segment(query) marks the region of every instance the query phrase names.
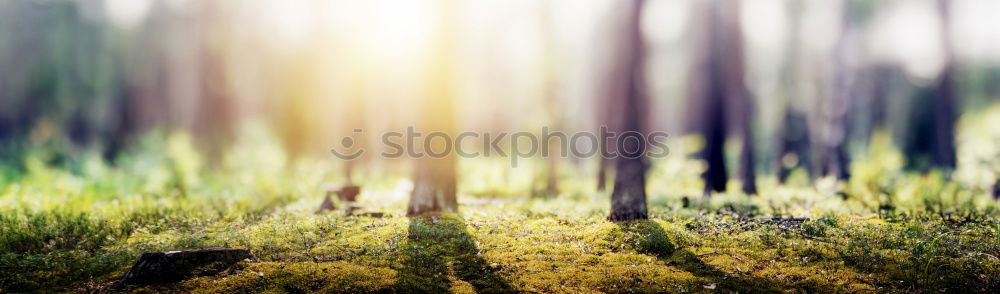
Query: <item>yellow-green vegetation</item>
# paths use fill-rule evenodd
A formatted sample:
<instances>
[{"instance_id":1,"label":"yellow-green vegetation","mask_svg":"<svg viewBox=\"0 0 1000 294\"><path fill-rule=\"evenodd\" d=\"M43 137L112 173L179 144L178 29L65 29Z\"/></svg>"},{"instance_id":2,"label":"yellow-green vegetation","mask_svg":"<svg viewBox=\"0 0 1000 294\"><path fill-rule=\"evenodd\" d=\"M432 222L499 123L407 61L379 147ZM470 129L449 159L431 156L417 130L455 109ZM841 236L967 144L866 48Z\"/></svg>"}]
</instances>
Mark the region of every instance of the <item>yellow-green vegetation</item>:
<instances>
[{"instance_id":1,"label":"yellow-green vegetation","mask_svg":"<svg viewBox=\"0 0 1000 294\"><path fill-rule=\"evenodd\" d=\"M197 153L183 134L151 135L143 148L113 165L85 152L66 158L54 148L35 148L17 160L5 159L0 186L0 292L101 291L236 293L283 292L650 292L699 292L722 291L757 292L881 292L994 291L1000 287L1000 213L983 174L994 174L995 151L963 152L961 162L988 162L992 164L965 164L949 178L942 173L916 174L902 171L902 160L885 135L875 136L868 156L855 161L852 180L843 184L827 179L811 182L800 172L783 186L768 178L761 179L760 195L719 194L703 199L698 175L702 164L685 156L698 142L684 139L671 147L675 154L655 163L649 174L650 220L627 223L608 222L608 193L594 191L593 165L563 163L558 197L531 198L544 184L541 162L527 163L520 169L484 174L494 159L462 160L460 212L414 219L402 216L411 184L405 173L382 167L363 170L356 180L365 188L360 198L366 209L388 213L382 218L347 216L342 210L316 216L323 186L342 178L335 160L289 160L265 135L251 132L223 158L208 160ZM221 273L170 284L130 288L110 288L110 282L123 274L142 252L205 247L213 246L250 248L258 260L242 263ZM972 136L967 126L958 140L961 150L993 145L998 136ZM987 120L1000 115L996 112L966 120Z\"/></svg>"}]
</instances>

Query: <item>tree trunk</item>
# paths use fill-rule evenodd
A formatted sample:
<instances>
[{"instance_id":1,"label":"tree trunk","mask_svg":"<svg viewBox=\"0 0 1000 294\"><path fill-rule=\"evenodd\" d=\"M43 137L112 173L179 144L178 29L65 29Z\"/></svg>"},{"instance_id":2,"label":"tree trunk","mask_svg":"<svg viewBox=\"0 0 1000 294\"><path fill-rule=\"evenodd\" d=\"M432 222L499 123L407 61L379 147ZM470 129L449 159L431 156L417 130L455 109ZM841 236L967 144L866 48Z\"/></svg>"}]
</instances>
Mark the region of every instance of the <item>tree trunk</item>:
<instances>
[{"instance_id":1,"label":"tree trunk","mask_svg":"<svg viewBox=\"0 0 1000 294\"><path fill-rule=\"evenodd\" d=\"M824 106L824 124L820 157L820 176L834 176L838 179L845 180L849 178L849 161L846 148L849 130L848 123L848 113L850 108L852 81L854 74L848 62L848 54L852 54L857 51L851 34L855 27L857 15L854 7L849 2L844 4L842 19L843 25L841 33L834 49L833 64L834 69L831 87Z\"/></svg>"},{"instance_id":2,"label":"tree trunk","mask_svg":"<svg viewBox=\"0 0 1000 294\"><path fill-rule=\"evenodd\" d=\"M705 185L704 189L706 197L712 193L725 191L728 178L728 173L725 163L724 147L727 131L726 109L723 79L719 68L721 63L718 43L721 36L717 36L719 29L716 1L703 1L695 4L694 14L703 16L701 21L696 23L696 27L703 28L697 35L702 39L697 40L695 61L692 67L693 74L690 101L693 111L689 112L688 122L691 129L700 133L705 141L705 145L700 154L701 159L705 160L707 167L701 176Z\"/></svg>"},{"instance_id":3,"label":"tree trunk","mask_svg":"<svg viewBox=\"0 0 1000 294\"><path fill-rule=\"evenodd\" d=\"M800 167L812 176L809 125L807 116L802 106L809 97L806 88L802 85L807 79L801 76L806 72L802 67L805 62L803 58L801 31L803 6L802 1L791 1L787 9L790 16L789 31L790 36L785 45L787 49L787 58L783 65L782 74L782 80L787 86L784 90L785 95L784 118L778 135L780 139L775 158L779 183L784 184L794 169Z\"/></svg>"},{"instance_id":4,"label":"tree trunk","mask_svg":"<svg viewBox=\"0 0 1000 294\"><path fill-rule=\"evenodd\" d=\"M739 164L739 177L742 182L742 191L749 195L757 194L755 164L755 149L752 120L754 111L753 97L745 83L745 63L744 58L742 25L740 19L740 1L725 2L717 1L720 17L714 20L720 23L722 31L718 32L721 38L715 39L721 48L719 59L723 61L719 68L724 79L726 100L723 102L731 105L727 115L735 119L733 128L738 129L742 142Z\"/></svg>"},{"instance_id":5,"label":"tree trunk","mask_svg":"<svg viewBox=\"0 0 1000 294\"><path fill-rule=\"evenodd\" d=\"M438 0L441 14L435 46L431 51L428 67L428 91L425 102L422 106L422 123L428 132L443 132L447 134L454 134L454 118L452 85L453 65L450 58L454 53L455 8L457 0ZM435 158L426 153L431 150L424 150L424 156L416 160L413 189L407 212L407 216L416 216L445 211L452 212L457 211L455 157L449 153L442 157ZM434 140L429 144L436 154L446 149L444 140Z\"/></svg>"},{"instance_id":6,"label":"tree trunk","mask_svg":"<svg viewBox=\"0 0 1000 294\"><path fill-rule=\"evenodd\" d=\"M955 60L950 31L950 0L938 0L939 9L942 26L942 43L944 47L945 64L936 86L933 106L935 110L933 114L934 125L933 132L933 138L934 142L932 150L933 165L951 171L956 167L956 151L954 143L957 99L955 77Z\"/></svg>"},{"instance_id":7,"label":"tree trunk","mask_svg":"<svg viewBox=\"0 0 1000 294\"><path fill-rule=\"evenodd\" d=\"M744 74L743 40L739 17L739 2L710 1L701 5L699 13L705 15L705 31L699 50L700 55L696 64L695 72L698 79L692 94L693 103L700 103L701 119L691 120L701 124L698 128L705 139L706 146L701 155L708 165L702 176L705 186L705 195L725 191L728 180L728 173L725 164L725 145L729 129L736 129L743 144L739 160L740 166L738 174L743 183L742 190L748 194L756 194L756 181L752 119L753 109L752 96L744 81Z\"/></svg>"},{"instance_id":8,"label":"tree trunk","mask_svg":"<svg viewBox=\"0 0 1000 294\"><path fill-rule=\"evenodd\" d=\"M995 199L1000 200L1000 179L997 179L994 184L993 189L993 195Z\"/></svg>"},{"instance_id":9,"label":"tree trunk","mask_svg":"<svg viewBox=\"0 0 1000 294\"><path fill-rule=\"evenodd\" d=\"M607 166L607 161L604 157L600 158L599 157L599 161L596 175L597 177L597 187L598 191L606 191L606 180L607 176L606 174ZM604 148L599 148L599 154L604 154Z\"/></svg>"},{"instance_id":10,"label":"tree trunk","mask_svg":"<svg viewBox=\"0 0 1000 294\"><path fill-rule=\"evenodd\" d=\"M643 132L645 102L644 83L644 52L640 17L645 0L635 0L627 20L627 44L622 57L626 67L626 90L623 102L623 112L617 114L620 125L618 137L616 141L617 152L615 182L612 193L611 211L609 219L613 221L628 221L648 218L645 185L646 164L644 157L646 140L622 140L622 132Z\"/></svg>"},{"instance_id":11,"label":"tree trunk","mask_svg":"<svg viewBox=\"0 0 1000 294\"><path fill-rule=\"evenodd\" d=\"M554 132L558 132L562 130L562 119L561 115L562 109L557 91L559 73L558 72L557 51L553 24L550 18L551 2L542 2L539 10L543 27L544 44L543 53L544 58L542 71L544 75L544 91L546 106L550 123L550 127ZM558 173L559 153L562 146L557 144L553 144L549 138L541 138L549 141L541 146L548 146L547 153L546 186L544 194L546 198L554 197L559 194L558 183Z\"/></svg>"},{"instance_id":12,"label":"tree trunk","mask_svg":"<svg viewBox=\"0 0 1000 294\"><path fill-rule=\"evenodd\" d=\"M781 144L778 155L778 161L779 167L778 178L780 183L785 183L792 170L797 167L801 167L807 172L811 174L810 153L810 142L808 120L804 114L797 113L794 109L788 108L785 115L783 130L781 136Z\"/></svg>"},{"instance_id":13,"label":"tree trunk","mask_svg":"<svg viewBox=\"0 0 1000 294\"><path fill-rule=\"evenodd\" d=\"M414 186L408 206L407 216L416 216L445 211L450 212L457 212L456 184L455 165L453 160L449 158L440 159L430 158L425 158L417 160L417 166L414 177Z\"/></svg>"}]
</instances>

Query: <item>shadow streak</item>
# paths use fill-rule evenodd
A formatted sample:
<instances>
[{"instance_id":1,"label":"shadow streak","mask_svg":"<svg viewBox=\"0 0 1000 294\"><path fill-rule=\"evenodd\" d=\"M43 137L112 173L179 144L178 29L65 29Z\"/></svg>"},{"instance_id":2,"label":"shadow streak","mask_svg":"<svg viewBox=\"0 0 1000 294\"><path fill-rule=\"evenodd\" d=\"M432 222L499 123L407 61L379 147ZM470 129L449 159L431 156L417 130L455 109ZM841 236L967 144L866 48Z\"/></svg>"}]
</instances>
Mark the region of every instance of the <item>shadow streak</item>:
<instances>
[{"instance_id":1,"label":"shadow streak","mask_svg":"<svg viewBox=\"0 0 1000 294\"><path fill-rule=\"evenodd\" d=\"M448 293L452 286L451 275L469 284L479 293L516 293L509 282L499 275L499 268L491 266L479 255L475 240L468 232L464 220L458 216L446 216L442 217L412 217L409 224L407 240L402 249L402 268L397 269L398 277L393 291L397 293Z\"/></svg>"},{"instance_id":2,"label":"shadow streak","mask_svg":"<svg viewBox=\"0 0 1000 294\"><path fill-rule=\"evenodd\" d=\"M746 275L732 275L711 264L704 262L699 256L688 249L678 248L670 242L670 238L660 225L651 220L640 220L630 222L616 223L624 233L638 237L638 242L634 243L634 250L640 253L654 256L658 259L664 261L669 265L690 273L698 277L705 278L716 284L719 290L728 290L743 293L773 293L794 287L783 281Z\"/></svg>"}]
</instances>

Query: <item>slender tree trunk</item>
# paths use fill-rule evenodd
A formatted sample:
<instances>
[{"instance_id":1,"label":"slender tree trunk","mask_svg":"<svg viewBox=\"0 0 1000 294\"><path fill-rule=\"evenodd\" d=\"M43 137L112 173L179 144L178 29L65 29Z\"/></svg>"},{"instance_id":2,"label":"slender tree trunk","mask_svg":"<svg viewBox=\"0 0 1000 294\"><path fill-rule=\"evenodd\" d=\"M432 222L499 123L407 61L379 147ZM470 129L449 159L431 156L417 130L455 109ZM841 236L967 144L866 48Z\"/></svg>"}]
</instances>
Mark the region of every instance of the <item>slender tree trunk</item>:
<instances>
[{"instance_id":1,"label":"slender tree trunk","mask_svg":"<svg viewBox=\"0 0 1000 294\"><path fill-rule=\"evenodd\" d=\"M598 168L596 173L597 181L597 187L598 191L606 191L606 182L607 174L606 176L607 166L607 160L603 158L599 158ZM604 148L599 148L600 155L604 153Z\"/></svg>"},{"instance_id":2,"label":"slender tree trunk","mask_svg":"<svg viewBox=\"0 0 1000 294\"><path fill-rule=\"evenodd\" d=\"M936 86L933 107L933 121L934 119L932 154L933 164L937 167L951 171L956 167L956 152L954 143L957 99L955 77L955 57L951 40L950 1L946 0L938 0L939 10L942 26L942 43L944 47L945 64Z\"/></svg>"},{"instance_id":3,"label":"slender tree trunk","mask_svg":"<svg viewBox=\"0 0 1000 294\"><path fill-rule=\"evenodd\" d=\"M993 189L993 195L995 199L1000 200L1000 179L997 179L994 184Z\"/></svg>"},{"instance_id":4,"label":"slender tree trunk","mask_svg":"<svg viewBox=\"0 0 1000 294\"><path fill-rule=\"evenodd\" d=\"M742 26L740 19L740 8L743 1L716 1L715 4L721 17L715 19L719 24L722 31L716 31L722 38L715 39L721 50L716 52L723 54L717 58L723 60L719 68L722 72L726 98L725 103L731 106L727 115L734 118L734 128L738 129L742 142L739 167L739 177L742 183L742 191L749 195L757 194L755 163L755 148L753 130L753 122L754 105L752 96L745 82L745 68Z\"/></svg>"},{"instance_id":5,"label":"slender tree trunk","mask_svg":"<svg viewBox=\"0 0 1000 294\"><path fill-rule=\"evenodd\" d=\"M788 107L785 114L783 130L781 136L782 141L778 157L779 170L778 175L780 183L785 183L792 170L797 167L801 167L806 171L811 173L810 154L810 142L808 120L804 115Z\"/></svg>"},{"instance_id":6,"label":"slender tree trunk","mask_svg":"<svg viewBox=\"0 0 1000 294\"><path fill-rule=\"evenodd\" d=\"M724 114L725 108L720 97L716 94L712 94L707 97L706 102L712 102L705 106L709 108L703 119L703 135L705 139L705 148L702 152L702 156L707 163L707 169L702 173L702 178L705 183L705 195L709 195L713 192L725 192L728 179L728 172L725 163L724 146L726 138L726 118Z\"/></svg>"},{"instance_id":7,"label":"slender tree trunk","mask_svg":"<svg viewBox=\"0 0 1000 294\"><path fill-rule=\"evenodd\" d=\"M847 1L844 8L842 17L843 27L835 48L833 64L834 68L831 89L824 105L824 125L820 158L820 176L832 175L841 180L849 179L849 161L846 148L848 137L848 112L850 108L852 80L853 74L851 67L847 63L849 54L854 54L856 50L851 34L855 27L856 9Z\"/></svg>"},{"instance_id":8,"label":"slender tree trunk","mask_svg":"<svg viewBox=\"0 0 1000 294\"><path fill-rule=\"evenodd\" d=\"M809 123L805 113L801 109L802 101L809 96L805 93L805 88L801 84L806 80L801 77L803 63L801 45L802 1L791 1L788 8L790 19L789 31L790 36L785 46L788 50L787 57L782 70L782 77L784 84L789 85L785 89L786 96L784 108L784 116L779 136L780 140L776 158L778 179L780 183L784 184L791 173L796 167L801 167L807 172L811 174L811 161Z\"/></svg>"},{"instance_id":9,"label":"slender tree trunk","mask_svg":"<svg viewBox=\"0 0 1000 294\"><path fill-rule=\"evenodd\" d=\"M542 71L544 75L544 92L547 110L550 123L550 127L554 132L558 132L562 130L562 118L560 114L562 111L557 91L558 77L557 46L555 40L554 28L550 16L552 3L548 1L540 3L541 10L539 9L543 27L544 43L543 54L544 58ZM559 142L559 144L555 144L547 138L542 138L542 140L547 140L547 144L542 145L548 147L547 152L547 161L545 197L554 197L559 194L558 183L558 171L559 155L561 144L569 142Z\"/></svg>"},{"instance_id":10,"label":"slender tree trunk","mask_svg":"<svg viewBox=\"0 0 1000 294\"><path fill-rule=\"evenodd\" d=\"M698 128L707 142L701 156L709 165L702 175L705 185L705 195L725 191L728 180L728 173L725 164L725 145L729 129L737 130L742 143L738 174L743 183L742 190L749 195L757 192L754 154L755 150L752 131L753 98L744 81L743 37L739 17L739 2L731 1L709 1L701 4L699 12L705 15L704 26L706 32L698 50L700 54L694 70L698 79L692 94L693 103L700 103L701 119L692 120L701 124Z\"/></svg>"},{"instance_id":11,"label":"slender tree trunk","mask_svg":"<svg viewBox=\"0 0 1000 294\"><path fill-rule=\"evenodd\" d=\"M746 123L743 127L742 140L742 146L740 158L740 176L742 183L742 190L745 194L750 195L757 194L755 163L755 148L751 127L748 120Z\"/></svg>"},{"instance_id":12,"label":"slender tree trunk","mask_svg":"<svg viewBox=\"0 0 1000 294\"><path fill-rule=\"evenodd\" d=\"M437 39L431 52L428 78L428 90L426 101L423 105L422 122L429 132L443 132L453 135L453 121L454 117L452 85L453 65L450 58L454 52L455 7L457 0L437 0L441 13ZM416 160L413 189L407 212L407 216L416 216L445 211L457 211L455 159L451 153L437 159L428 155L428 150L424 150L425 156ZM437 154L446 149L443 140L434 140L430 146Z\"/></svg>"},{"instance_id":13,"label":"slender tree trunk","mask_svg":"<svg viewBox=\"0 0 1000 294\"><path fill-rule=\"evenodd\" d=\"M727 134L727 127L724 78L720 67L722 62L719 58L722 54L719 44L721 37L717 1L700 1L695 6L694 14L702 16L702 20L696 26L702 28L698 35L701 39L697 43L695 50L697 54L692 68L693 76L690 97L693 111L689 113L688 122L692 129L698 131L705 140L705 145L699 156L706 161L707 167L702 174L702 178L705 184L705 196L709 195L713 192L725 192L728 179L728 173L725 163L724 147Z\"/></svg>"},{"instance_id":14,"label":"slender tree trunk","mask_svg":"<svg viewBox=\"0 0 1000 294\"><path fill-rule=\"evenodd\" d=\"M623 140L620 132L616 142L618 157L615 163L616 173L609 219L613 221L626 221L648 218L645 187L645 177L647 166L644 156L646 145L644 140ZM643 132L645 102L644 83L644 45L642 37L640 17L645 0L635 0L627 20L627 47L622 58L625 62L627 71L626 78L627 84L623 105L624 112L616 114L621 126L620 130L627 132Z\"/></svg>"}]
</instances>

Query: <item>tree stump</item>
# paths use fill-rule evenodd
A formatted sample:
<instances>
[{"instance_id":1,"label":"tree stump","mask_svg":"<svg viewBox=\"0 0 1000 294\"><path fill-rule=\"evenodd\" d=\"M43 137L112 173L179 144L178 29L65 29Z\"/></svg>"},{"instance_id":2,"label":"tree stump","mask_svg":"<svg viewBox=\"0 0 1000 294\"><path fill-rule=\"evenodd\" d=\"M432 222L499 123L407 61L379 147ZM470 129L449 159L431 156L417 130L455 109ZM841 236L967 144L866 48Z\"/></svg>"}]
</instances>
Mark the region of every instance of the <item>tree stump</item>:
<instances>
[{"instance_id":1,"label":"tree stump","mask_svg":"<svg viewBox=\"0 0 1000 294\"><path fill-rule=\"evenodd\" d=\"M247 249L217 248L207 248L194 250L159 252L152 252L144 253L128 272L122 277L121 282L128 285L138 285L168 283L181 281L195 276L216 274L242 260L253 259L251 252Z\"/></svg>"}]
</instances>

